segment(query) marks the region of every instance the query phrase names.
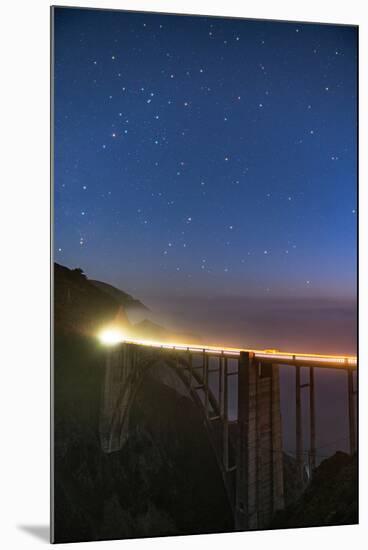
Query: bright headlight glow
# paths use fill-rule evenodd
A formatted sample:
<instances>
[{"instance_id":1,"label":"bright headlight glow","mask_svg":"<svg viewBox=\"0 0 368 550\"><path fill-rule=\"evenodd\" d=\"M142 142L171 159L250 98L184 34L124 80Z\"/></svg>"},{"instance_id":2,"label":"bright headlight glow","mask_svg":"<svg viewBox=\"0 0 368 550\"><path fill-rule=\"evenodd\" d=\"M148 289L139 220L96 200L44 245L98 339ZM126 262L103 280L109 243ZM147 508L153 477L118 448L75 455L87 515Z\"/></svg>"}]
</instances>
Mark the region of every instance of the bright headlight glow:
<instances>
[{"instance_id":1,"label":"bright headlight glow","mask_svg":"<svg viewBox=\"0 0 368 550\"><path fill-rule=\"evenodd\" d=\"M121 330L114 328L108 328L103 330L102 330L99 335L99 339L102 344L107 345L115 345L124 341L124 335Z\"/></svg>"}]
</instances>

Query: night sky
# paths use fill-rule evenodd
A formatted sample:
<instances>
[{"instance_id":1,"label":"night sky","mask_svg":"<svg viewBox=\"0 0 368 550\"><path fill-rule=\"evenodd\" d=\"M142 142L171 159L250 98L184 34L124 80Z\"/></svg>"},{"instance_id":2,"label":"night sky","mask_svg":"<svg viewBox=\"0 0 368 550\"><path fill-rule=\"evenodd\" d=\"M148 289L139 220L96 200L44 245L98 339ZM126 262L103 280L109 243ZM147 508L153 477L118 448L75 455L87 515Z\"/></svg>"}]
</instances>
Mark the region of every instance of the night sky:
<instances>
[{"instance_id":1,"label":"night sky","mask_svg":"<svg viewBox=\"0 0 368 550\"><path fill-rule=\"evenodd\" d=\"M329 352L355 352L356 296L356 178L357 31L355 27L59 8L55 10L55 260L71 268L81 267L89 277L109 282L134 295L174 326L206 335L210 341Z\"/></svg>"}]
</instances>

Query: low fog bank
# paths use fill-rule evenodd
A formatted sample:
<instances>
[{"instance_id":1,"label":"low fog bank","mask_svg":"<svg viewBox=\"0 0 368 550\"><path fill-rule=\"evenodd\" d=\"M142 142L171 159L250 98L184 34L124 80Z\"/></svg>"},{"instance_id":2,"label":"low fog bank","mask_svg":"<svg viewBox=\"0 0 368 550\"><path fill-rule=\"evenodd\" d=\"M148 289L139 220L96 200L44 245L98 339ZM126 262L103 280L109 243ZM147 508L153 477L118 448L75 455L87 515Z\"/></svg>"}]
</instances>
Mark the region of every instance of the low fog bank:
<instances>
[{"instance_id":1,"label":"low fog bank","mask_svg":"<svg viewBox=\"0 0 368 550\"><path fill-rule=\"evenodd\" d=\"M203 341L209 344L261 348L272 348L302 352L355 354L357 325L356 303L352 300L314 299L297 299L233 297L224 296L211 298L193 297L173 297L162 296L144 298L154 315L156 321L175 331L191 332L199 335Z\"/></svg>"}]
</instances>

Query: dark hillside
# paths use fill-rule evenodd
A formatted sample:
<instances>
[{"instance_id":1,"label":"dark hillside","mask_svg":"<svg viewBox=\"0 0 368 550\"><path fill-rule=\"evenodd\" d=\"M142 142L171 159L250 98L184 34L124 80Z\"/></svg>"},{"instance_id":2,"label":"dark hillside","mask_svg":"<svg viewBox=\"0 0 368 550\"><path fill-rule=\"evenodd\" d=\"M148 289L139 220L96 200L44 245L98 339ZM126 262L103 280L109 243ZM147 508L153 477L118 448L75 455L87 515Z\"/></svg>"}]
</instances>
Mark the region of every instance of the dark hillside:
<instances>
[{"instance_id":1,"label":"dark hillside","mask_svg":"<svg viewBox=\"0 0 368 550\"><path fill-rule=\"evenodd\" d=\"M118 311L119 305L116 300L99 289L89 281L81 269L76 269L72 270L55 263L54 266L54 317L55 329L58 331L64 331L89 335L94 335L97 329L105 323L110 321L114 318Z\"/></svg>"},{"instance_id":2,"label":"dark hillside","mask_svg":"<svg viewBox=\"0 0 368 550\"><path fill-rule=\"evenodd\" d=\"M358 489L357 466L357 456L350 456L342 452L337 452L336 454L324 460L317 469L311 483L299 499L277 515L271 527L277 528L298 527L321 526L348 524L354 524L358 522Z\"/></svg>"},{"instance_id":3,"label":"dark hillside","mask_svg":"<svg viewBox=\"0 0 368 550\"><path fill-rule=\"evenodd\" d=\"M100 401L104 378L105 350L98 342L93 334L93 326L116 315L119 306L108 296L90 283L82 273L55 266L55 326L54 367L55 411L54 415L55 435L55 541L59 542L227 531L232 529L232 519L221 476L200 415L191 400L161 379L158 372L148 377L138 393L132 413L129 440L122 450L106 455L101 449L99 434Z\"/></svg>"}]
</instances>

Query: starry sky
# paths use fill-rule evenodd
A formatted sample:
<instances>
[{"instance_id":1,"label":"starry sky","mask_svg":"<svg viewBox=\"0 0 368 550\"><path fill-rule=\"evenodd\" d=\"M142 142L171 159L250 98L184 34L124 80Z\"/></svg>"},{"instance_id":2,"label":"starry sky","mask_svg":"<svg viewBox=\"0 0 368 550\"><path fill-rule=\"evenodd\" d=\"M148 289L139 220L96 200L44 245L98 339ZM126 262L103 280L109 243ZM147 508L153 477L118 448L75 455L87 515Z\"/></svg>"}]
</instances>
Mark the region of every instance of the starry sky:
<instances>
[{"instance_id":1,"label":"starry sky","mask_svg":"<svg viewBox=\"0 0 368 550\"><path fill-rule=\"evenodd\" d=\"M210 340L239 345L290 346L329 352L355 352L356 342L357 106L357 28L345 26L63 8L54 11L54 144L54 260L71 268L81 267L89 277L109 282L141 299L167 322L208 335Z\"/></svg>"}]
</instances>

